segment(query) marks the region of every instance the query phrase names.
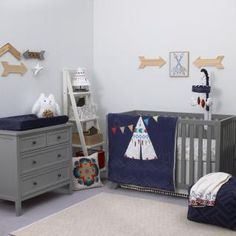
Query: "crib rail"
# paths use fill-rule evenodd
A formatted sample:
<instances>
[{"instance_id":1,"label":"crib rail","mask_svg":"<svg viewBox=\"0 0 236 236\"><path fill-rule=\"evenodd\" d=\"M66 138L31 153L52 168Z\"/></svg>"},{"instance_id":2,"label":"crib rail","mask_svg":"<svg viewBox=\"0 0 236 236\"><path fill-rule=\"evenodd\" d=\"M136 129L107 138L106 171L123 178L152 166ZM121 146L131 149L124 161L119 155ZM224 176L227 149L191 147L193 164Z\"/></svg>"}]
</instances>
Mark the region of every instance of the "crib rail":
<instances>
[{"instance_id":1,"label":"crib rail","mask_svg":"<svg viewBox=\"0 0 236 236\"><path fill-rule=\"evenodd\" d=\"M185 113L175 112L157 111L150 111L138 110L134 110L132 111L122 112L121 114L133 115L150 116L156 116L154 115L163 116L173 117L171 116L177 117L183 119L189 119L200 120L204 120L204 116L203 113ZM232 117L232 115L212 114L212 120L217 121L223 121L225 118L226 120L230 117ZM212 121L207 121L210 122Z\"/></svg>"}]
</instances>

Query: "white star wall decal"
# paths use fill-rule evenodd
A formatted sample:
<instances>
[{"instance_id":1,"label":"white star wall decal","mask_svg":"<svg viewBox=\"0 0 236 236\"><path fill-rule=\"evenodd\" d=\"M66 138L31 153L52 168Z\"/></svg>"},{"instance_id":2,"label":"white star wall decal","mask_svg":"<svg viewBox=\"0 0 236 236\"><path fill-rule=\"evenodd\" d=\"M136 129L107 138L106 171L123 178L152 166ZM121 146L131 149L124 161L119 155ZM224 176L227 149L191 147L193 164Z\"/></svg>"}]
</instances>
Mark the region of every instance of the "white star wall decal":
<instances>
[{"instance_id":1,"label":"white star wall decal","mask_svg":"<svg viewBox=\"0 0 236 236\"><path fill-rule=\"evenodd\" d=\"M34 77L35 76L37 76L37 74L43 69L43 65L42 67L38 62L37 65L32 69Z\"/></svg>"}]
</instances>

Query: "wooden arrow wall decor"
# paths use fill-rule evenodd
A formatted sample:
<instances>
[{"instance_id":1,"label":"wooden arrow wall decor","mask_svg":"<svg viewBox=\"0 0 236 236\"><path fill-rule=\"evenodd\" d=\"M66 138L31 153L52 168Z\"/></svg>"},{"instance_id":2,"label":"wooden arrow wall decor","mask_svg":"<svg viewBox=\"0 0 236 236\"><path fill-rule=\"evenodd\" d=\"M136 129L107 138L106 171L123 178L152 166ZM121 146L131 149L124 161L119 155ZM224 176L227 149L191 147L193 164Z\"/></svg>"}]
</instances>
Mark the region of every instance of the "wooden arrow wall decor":
<instances>
[{"instance_id":1,"label":"wooden arrow wall decor","mask_svg":"<svg viewBox=\"0 0 236 236\"><path fill-rule=\"evenodd\" d=\"M8 76L8 74L13 73L18 73L22 75L27 71L27 69L23 63L22 63L19 65L13 65L7 64L9 63L4 61L2 62L1 62L3 66L4 70L2 76Z\"/></svg>"},{"instance_id":2,"label":"wooden arrow wall decor","mask_svg":"<svg viewBox=\"0 0 236 236\"><path fill-rule=\"evenodd\" d=\"M166 64L166 61L160 57L157 59L147 59L143 56L141 56L139 57L140 61L140 65L139 68L142 69L143 69L147 66L157 66L161 67Z\"/></svg>"},{"instance_id":3,"label":"wooden arrow wall decor","mask_svg":"<svg viewBox=\"0 0 236 236\"><path fill-rule=\"evenodd\" d=\"M28 50L24 52L23 55L25 59L35 59L44 60L44 55L45 51L43 50L39 52L32 52Z\"/></svg>"},{"instance_id":4,"label":"wooden arrow wall decor","mask_svg":"<svg viewBox=\"0 0 236 236\"><path fill-rule=\"evenodd\" d=\"M200 68L201 67L209 67L207 66L215 67L219 69L223 69L224 67L222 63L222 61L224 58L224 56L218 56L214 59L201 59L201 57L198 57L193 63L196 67Z\"/></svg>"},{"instance_id":5,"label":"wooden arrow wall decor","mask_svg":"<svg viewBox=\"0 0 236 236\"><path fill-rule=\"evenodd\" d=\"M1 56L6 53L8 52L12 54L13 56L19 60L20 60L21 56L21 53L17 50L9 43L6 44L0 48L0 56Z\"/></svg>"}]
</instances>

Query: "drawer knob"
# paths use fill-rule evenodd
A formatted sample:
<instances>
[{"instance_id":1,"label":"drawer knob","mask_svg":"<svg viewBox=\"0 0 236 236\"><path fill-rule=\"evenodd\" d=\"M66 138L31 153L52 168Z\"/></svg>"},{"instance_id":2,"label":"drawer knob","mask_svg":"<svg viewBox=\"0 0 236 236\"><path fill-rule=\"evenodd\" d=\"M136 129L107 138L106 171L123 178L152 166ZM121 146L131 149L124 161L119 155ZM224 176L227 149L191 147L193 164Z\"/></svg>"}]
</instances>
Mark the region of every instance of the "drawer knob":
<instances>
[{"instance_id":1,"label":"drawer knob","mask_svg":"<svg viewBox=\"0 0 236 236\"><path fill-rule=\"evenodd\" d=\"M32 144L35 145L36 143L36 141L33 141Z\"/></svg>"},{"instance_id":2,"label":"drawer knob","mask_svg":"<svg viewBox=\"0 0 236 236\"><path fill-rule=\"evenodd\" d=\"M37 161L33 160L32 163L33 164L37 164Z\"/></svg>"},{"instance_id":3,"label":"drawer knob","mask_svg":"<svg viewBox=\"0 0 236 236\"><path fill-rule=\"evenodd\" d=\"M58 176L59 177L63 176L59 173Z\"/></svg>"},{"instance_id":4,"label":"drawer knob","mask_svg":"<svg viewBox=\"0 0 236 236\"><path fill-rule=\"evenodd\" d=\"M37 182L33 182L33 185L36 186L37 184Z\"/></svg>"},{"instance_id":5,"label":"drawer knob","mask_svg":"<svg viewBox=\"0 0 236 236\"><path fill-rule=\"evenodd\" d=\"M57 157L60 158L61 158L61 154L58 154Z\"/></svg>"},{"instance_id":6,"label":"drawer knob","mask_svg":"<svg viewBox=\"0 0 236 236\"><path fill-rule=\"evenodd\" d=\"M61 138L61 136L57 136L57 139L60 140Z\"/></svg>"}]
</instances>

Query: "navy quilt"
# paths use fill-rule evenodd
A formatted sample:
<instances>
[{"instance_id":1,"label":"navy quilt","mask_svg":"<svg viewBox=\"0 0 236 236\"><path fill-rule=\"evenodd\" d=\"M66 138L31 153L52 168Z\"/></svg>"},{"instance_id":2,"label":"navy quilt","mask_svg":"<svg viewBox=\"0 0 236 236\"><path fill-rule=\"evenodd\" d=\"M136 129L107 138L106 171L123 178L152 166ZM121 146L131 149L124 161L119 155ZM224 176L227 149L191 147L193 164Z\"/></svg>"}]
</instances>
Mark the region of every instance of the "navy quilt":
<instances>
[{"instance_id":1,"label":"navy quilt","mask_svg":"<svg viewBox=\"0 0 236 236\"><path fill-rule=\"evenodd\" d=\"M108 128L109 150L108 177L109 180L120 184L129 184L146 187L156 188L171 191L175 191L175 149L176 127L177 118L171 117L134 116L125 114L119 114L113 113L108 115Z\"/></svg>"}]
</instances>

